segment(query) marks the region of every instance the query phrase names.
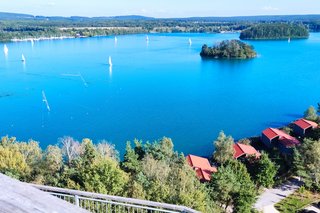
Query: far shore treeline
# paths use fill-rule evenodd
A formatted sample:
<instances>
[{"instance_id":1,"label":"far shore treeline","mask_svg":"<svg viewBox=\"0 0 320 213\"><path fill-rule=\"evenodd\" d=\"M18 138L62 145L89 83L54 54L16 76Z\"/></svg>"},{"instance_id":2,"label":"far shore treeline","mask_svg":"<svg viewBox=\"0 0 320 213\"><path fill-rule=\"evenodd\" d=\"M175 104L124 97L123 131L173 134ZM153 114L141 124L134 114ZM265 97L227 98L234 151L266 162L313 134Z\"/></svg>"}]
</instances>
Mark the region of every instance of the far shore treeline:
<instances>
[{"instance_id":1,"label":"far shore treeline","mask_svg":"<svg viewBox=\"0 0 320 213\"><path fill-rule=\"evenodd\" d=\"M267 24L263 23L265 24L258 24L248 28L248 29L243 30L240 35L240 39L245 40L266 40L287 39L301 39L308 38L309 34L308 30L304 25L300 24L296 24L276 23Z\"/></svg>"},{"instance_id":2,"label":"far shore treeline","mask_svg":"<svg viewBox=\"0 0 320 213\"><path fill-rule=\"evenodd\" d=\"M183 18L175 18L161 19L139 16L100 17L87 18L89 17L50 17L36 16L21 14L0 13L0 41L5 42L14 40L58 37L85 37L145 33L211 33L240 32L244 30L243 38L260 38L264 37L281 38L290 36L292 38L305 37L305 30L312 32L320 32L320 15L284 16L263 16L241 17L205 17ZM270 26L280 27L285 31L279 33ZM271 32L270 34L260 33L266 26ZM289 34L284 29L291 25ZM253 31L249 29L258 29Z\"/></svg>"}]
</instances>

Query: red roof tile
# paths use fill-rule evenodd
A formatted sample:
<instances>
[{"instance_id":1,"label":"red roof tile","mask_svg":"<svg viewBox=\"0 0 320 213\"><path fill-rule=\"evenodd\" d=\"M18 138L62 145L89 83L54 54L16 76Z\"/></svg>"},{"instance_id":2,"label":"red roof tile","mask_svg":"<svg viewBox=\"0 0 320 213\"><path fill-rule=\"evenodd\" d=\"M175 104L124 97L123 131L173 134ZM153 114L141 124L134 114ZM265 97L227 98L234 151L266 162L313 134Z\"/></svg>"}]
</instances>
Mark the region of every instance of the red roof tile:
<instances>
[{"instance_id":1,"label":"red roof tile","mask_svg":"<svg viewBox=\"0 0 320 213\"><path fill-rule=\"evenodd\" d=\"M264 129L263 134L267 136L270 140L276 137L279 137L279 142L286 146L287 147L292 147L296 145L299 145L300 143L296 138L291 136L284 132L278 129L274 128L269 128L265 130Z\"/></svg>"},{"instance_id":2,"label":"red roof tile","mask_svg":"<svg viewBox=\"0 0 320 213\"><path fill-rule=\"evenodd\" d=\"M211 166L207 158L203 158L198 156L192 155L188 155L186 158L187 162L196 172L197 177L201 180L206 181L210 181L211 177L211 174L217 172L217 168Z\"/></svg>"},{"instance_id":3,"label":"red roof tile","mask_svg":"<svg viewBox=\"0 0 320 213\"><path fill-rule=\"evenodd\" d=\"M238 143L237 143L233 146L235 151L234 155L234 159L235 157L236 159L244 155L248 156L249 155L255 155L257 158L261 156L261 154L253 147L252 146Z\"/></svg>"},{"instance_id":4,"label":"red roof tile","mask_svg":"<svg viewBox=\"0 0 320 213\"><path fill-rule=\"evenodd\" d=\"M313 128L317 128L318 126L318 124L312 121L311 121L304 119L300 119L294 122L294 124L295 124L300 127L300 128L305 129L312 127Z\"/></svg>"},{"instance_id":5,"label":"red roof tile","mask_svg":"<svg viewBox=\"0 0 320 213\"><path fill-rule=\"evenodd\" d=\"M263 132L263 134L271 140L278 136L278 134L274 132L272 128L267 128L269 129L265 129Z\"/></svg>"}]
</instances>

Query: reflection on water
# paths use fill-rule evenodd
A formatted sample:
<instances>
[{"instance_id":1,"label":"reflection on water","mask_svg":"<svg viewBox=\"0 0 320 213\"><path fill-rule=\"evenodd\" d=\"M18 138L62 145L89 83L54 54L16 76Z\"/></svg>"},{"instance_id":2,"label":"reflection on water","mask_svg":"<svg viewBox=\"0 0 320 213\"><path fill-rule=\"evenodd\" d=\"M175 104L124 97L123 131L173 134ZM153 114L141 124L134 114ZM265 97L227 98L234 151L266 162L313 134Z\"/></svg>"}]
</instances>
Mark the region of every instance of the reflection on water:
<instances>
[{"instance_id":1,"label":"reflection on water","mask_svg":"<svg viewBox=\"0 0 320 213\"><path fill-rule=\"evenodd\" d=\"M203 57L205 58L201 58L202 66L203 66L205 71L206 71L209 69L221 71L232 72L240 72L249 68L255 61L255 60L259 60L257 58L253 59L217 59L207 58Z\"/></svg>"}]
</instances>

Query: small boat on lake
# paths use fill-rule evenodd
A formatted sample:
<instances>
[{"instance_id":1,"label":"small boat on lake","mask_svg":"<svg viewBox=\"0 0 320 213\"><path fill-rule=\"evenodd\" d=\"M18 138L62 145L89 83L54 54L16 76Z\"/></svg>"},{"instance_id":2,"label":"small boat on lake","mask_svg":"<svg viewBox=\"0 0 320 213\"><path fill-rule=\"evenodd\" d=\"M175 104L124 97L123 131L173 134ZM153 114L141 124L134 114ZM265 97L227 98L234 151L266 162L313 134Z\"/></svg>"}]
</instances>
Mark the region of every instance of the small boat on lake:
<instances>
[{"instance_id":1,"label":"small boat on lake","mask_svg":"<svg viewBox=\"0 0 320 213\"><path fill-rule=\"evenodd\" d=\"M26 61L25 57L22 53L22 56L21 61L24 62Z\"/></svg>"},{"instance_id":2,"label":"small boat on lake","mask_svg":"<svg viewBox=\"0 0 320 213\"><path fill-rule=\"evenodd\" d=\"M110 55L109 57L109 62L108 60L109 66L112 66L112 60Z\"/></svg>"},{"instance_id":3,"label":"small boat on lake","mask_svg":"<svg viewBox=\"0 0 320 213\"><path fill-rule=\"evenodd\" d=\"M189 45L191 46L192 45L192 41L190 37L189 39Z\"/></svg>"},{"instance_id":4,"label":"small boat on lake","mask_svg":"<svg viewBox=\"0 0 320 213\"><path fill-rule=\"evenodd\" d=\"M8 48L6 44L4 46L4 53L7 54L8 54Z\"/></svg>"},{"instance_id":5,"label":"small boat on lake","mask_svg":"<svg viewBox=\"0 0 320 213\"><path fill-rule=\"evenodd\" d=\"M42 96L44 104L45 102L46 107L49 112L51 111L50 108L49 104L44 91L42 91Z\"/></svg>"}]
</instances>

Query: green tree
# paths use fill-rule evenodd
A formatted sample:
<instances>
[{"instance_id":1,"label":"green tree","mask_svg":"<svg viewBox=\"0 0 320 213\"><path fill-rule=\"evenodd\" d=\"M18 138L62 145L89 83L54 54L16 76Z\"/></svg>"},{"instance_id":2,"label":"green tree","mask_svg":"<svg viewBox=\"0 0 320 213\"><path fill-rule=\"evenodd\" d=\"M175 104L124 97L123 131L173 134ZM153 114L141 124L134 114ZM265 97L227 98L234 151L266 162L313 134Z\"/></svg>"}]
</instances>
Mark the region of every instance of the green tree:
<instances>
[{"instance_id":1,"label":"green tree","mask_svg":"<svg viewBox=\"0 0 320 213\"><path fill-rule=\"evenodd\" d=\"M163 138L151 144L152 143L146 143L145 148L145 153L151 155L157 160L162 160L171 159L174 154L176 154L173 150L173 143L171 139L166 137L163 137Z\"/></svg>"},{"instance_id":2,"label":"green tree","mask_svg":"<svg viewBox=\"0 0 320 213\"><path fill-rule=\"evenodd\" d=\"M240 59L244 59L253 58L257 56L257 54L254 50L253 46L247 44L241 41L237 40L225 40L212 47L208 47L206 44L202 46L202 50L201 50L200 54L202 57L215 58L220 58L235 59L233 58Z\"/></svg>"},{"instance_id":3,"label":"green tree","mask_svg":"<svg viewBox=\"0 0 320 213\"><path fill-rule=\"evenodd\" d=\"M135 153L135 151L136 150L132 149L130 142L127 142L126 147L126 151L124 157L124 159L121 165L124 170L124 171L128 172L132 174L134 174L138 173L141 169L141 167L138 159L139 157L139 155Z\"/></svg>"},{"instance_id":4,"label":"green tree","mask_svg":"<svg viewBox=\"0 0 320 213\"><path fill-rule=\"evenodd\" d=\"M84 140L83 138L81 145L83 152L80 156L81 157L82 165L82 166L86 167L90 167L95 161L98 154L96 150L94 145L93 144L92 140L85 138Z\"/></svg>"},{"instance_id":5,"label":"green tree","mask_svg":"<svg viewBox=\"0 0 320 213\"><path fill-rule=\"evenodd\" d=\"M275 163L273 163L265 152L262 152L260 159L252 161L248 164L252 164L253 165L249 165L249 170L252 177L255 182L258 186L261 186L269 188L273 186L276 174L277 174L278 168Z\"/></svg>"},{"instance_id":6,"label":"green tree","mask_svg":"<svg viewBox=\"0 0 320 213\"><path fill-rule=\"evenodd\" d=\"M60 178L60 174L63 164L63 160L62 153L61 149L57 146L55 146L49 145L45 151L42 166L42 174L43 182L42 184L57 186ZM41 178L40 180L38 179L37 183L41 183ZM37 177L40 178L42 177Z\"/></svg>"},{"instance_id":7,"label":"green tree","mask_svg":"<svg viewBox=\"0 0 320 213\"><path fill-rule=\"evenodd\" d=\"M26 142L19 142L15 143L19 151L23 156L26 162L30 168L30 173L28 177L26 178L30 181L34 180L41 171L41 162L43 155L42 150L39 145L39 142L33 140L29 140L26 144Z\"/></svg>"},{"instance_id":8,"label":"green tree","mask_svg":"<svg viewBox=\"0 0 320 213\"><path fill-rule=\"evenodd\" d=\"M213 156L214 160L218 163L223 164L228 161L232 159L233 159L234 151L233 144L234 146L234 139L230 136L226 136L222 130L219 134L218 138L214 142L215 152L214 150Z\"/></svg>"},{"instance_id":9,"label":"green tree","mask_svg":"<svg viewBox=\"0 0 320 213\"><path fill-rule=\"evenodd\" d=\"M283 129L282 127L282 131L283 131L288 134L290 135L293 131L293 129L287 126L286 125Z\"/></svg>"},{"instance_id":10,"label":"green tree","mask_svg":"<svg viewBox=\"0 0 320 213\"><path fill-rule=\"evenodd\" d=\"M217 173L213 174L211 180L209 184L210 190L210 194L213 200L217 201L221 207L227 208L233 206L235 212L242 213L246 213L251 211L252 206L256 199L257 194L255 186L253 182L250 178L250 176L245 166L240 162L233 160L228 162L220 167Z\"/></svg>"},{"instance_id":11,"label":"green tree","mask_svg":"<svg viewBox=\"0 0 320 213\"><path fill-rule=\"evenodd\" d=\"M297 38L308 38L309 34L308 30L305 26L301 24L281 23L260 23L252 26L242 31L240 35L240 39L254 39L252 40L259 39L285 39L292 38L290 39Z\"/></svg>"},{"instance_id":12,"label":"green tree","mask_svg":"<svg viewBox=\"0 0 320 213\"><path fill-rule=\"evenodd\" d=\"M304 113L304 118L309 120L316 121L318 120L318 117L317 112L313 106L310 106Z\"/></svg>"},{"instance_id":13,"label":"green tree","mask_svg":"<svg viewBox=\"0 0 320 213\"><path fill-rule=\"evenodd\" d=\"M84 186L84 190L89 191L100 193L103 193L111 195L123 195L125 187L128 181L128 175L123 171L119 167L117 163L112 160L108 159L103 159L103 160L96 162L87 169L82 171L81 175Z\"/></svg>"},{"instance_id":14,"label":"green tree","mask_svg":"<svg viewBox=\"0 0 320 213\"><path fill-rule=\"evenodd\" d=\"M252 141L250 139L246 138L240 140L237 142L243 144L247 145L251 145Z\"/></svg>"},{"instance_id":15,"label":"green tree","mask_svg":"<svg viewBox=\"0 0 320 213\"><path fill-rule=\"evenodd\" d=\"M30 170L29 166L27 164L23 155L15 148L7 146L7 147L0 146L0 172L15 178L20 179L24 177L29 174Z\"/></svg>"},{"instance_id":16,"label":"green tree","mask_svg":"<svg viewBox=\"0 0 320 213\"><path fill-rule=\"evenodd\" d=\"M304 139L302 145L298 147L296 151L294 153L294 167L293 167L296 174L302 177L305 184L309 189L320 191L320 140L318 140Z\"/></svg>"},{"instance_id":17,"label":"green tree","mask_svg":"<svg viewBox=\"0 0 320 213\"><path fill-rule=\"evenodd\" d=\"M136 147L133 149L128 142L126 152L122 165L126 169L131 168L131 175L129 183L127 187L127 196L132 197L141 198L154 201L183 205L205 212L219 212L215 203L210 197L205 185L200 183L191 167L186 162L184 155L174 152L172 140L168 138L162 138L162 139L149 143L143 144L142 141L135 140ZM143 156L141 160L139 158Z\"/></svg>"}]
</instances>

